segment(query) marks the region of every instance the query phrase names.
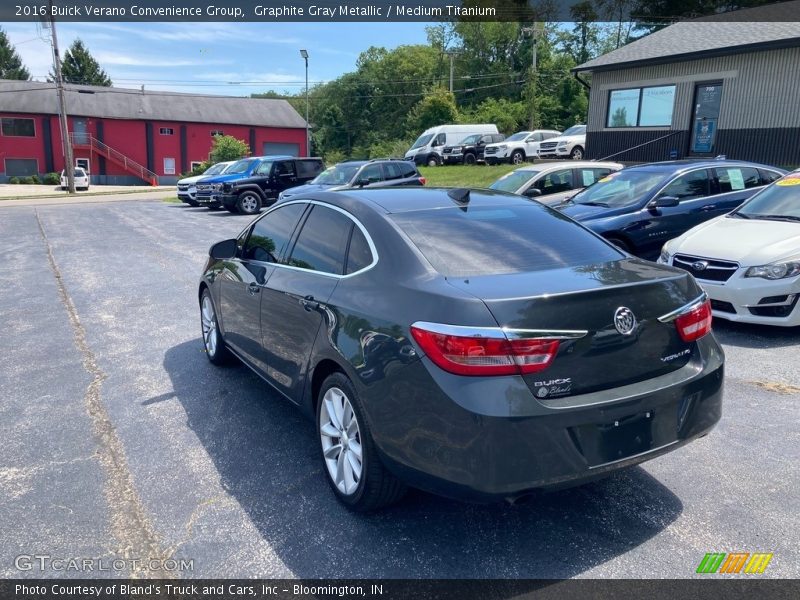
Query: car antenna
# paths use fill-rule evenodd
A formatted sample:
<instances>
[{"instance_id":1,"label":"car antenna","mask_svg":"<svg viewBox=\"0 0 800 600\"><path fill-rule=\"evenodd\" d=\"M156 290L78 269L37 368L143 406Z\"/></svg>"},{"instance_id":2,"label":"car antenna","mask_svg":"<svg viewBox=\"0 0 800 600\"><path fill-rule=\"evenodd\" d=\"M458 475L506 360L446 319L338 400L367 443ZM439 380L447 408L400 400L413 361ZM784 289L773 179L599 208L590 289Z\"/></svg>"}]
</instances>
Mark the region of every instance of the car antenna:
<instances>
[{"instance_id":1,"label":"car antenna","mask_svg":"<svg viewBox=\"0 0 800 600\"><path fill-rule=\"evenodd\" d=\"M470 190L467 188L455 188L448 191L447 195L454 201L461 206L465 209L470 200Z\"/></svg>"}]
</instances>

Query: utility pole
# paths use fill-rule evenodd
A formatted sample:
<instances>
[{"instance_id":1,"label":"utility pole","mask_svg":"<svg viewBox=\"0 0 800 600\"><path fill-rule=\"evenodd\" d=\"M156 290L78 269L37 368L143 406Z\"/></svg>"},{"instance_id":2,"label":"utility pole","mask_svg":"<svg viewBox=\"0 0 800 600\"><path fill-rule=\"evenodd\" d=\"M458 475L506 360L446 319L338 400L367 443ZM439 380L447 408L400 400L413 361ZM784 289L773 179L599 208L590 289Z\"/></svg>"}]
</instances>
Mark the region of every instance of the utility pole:
<instances>
[{"instance_id":1,"label":"utility pole","mask_svg":"<svg viewBox=\"0 0 800 600\"><path fill-rule=\"evenodd\" d=\"M531 107L530 128L534 129L536 125L535 121L536 117L535 95L537 82L537 40L539 32L537 29L537 23L534 22L531 27L526 27L522 28L523 32L531 36L532 55L531 70L531 78L529 87L531 91L531 99L530 97Z\"/></svg>"},{"instance_id":2,"label":"utility pole","mask_svg":"<svg viewBox=\"0 0 800 600\"><path fill-rule=\"evenodd\" d=\"M59 114L60 126L62 142L62 150L65 164L64 168L67 179L68 187L68 191L71 195L76 193L75 185L72 144L69 138L65 94L61 69L61 63L58 45L55 21L52 8L52 0L49 0L49 6L48 13L50 16L54 70L58 94Z\"/></svg>"},{"instance_id":3,"label":"utility pole","mask_svg":"<svg viewBox=\"0 0 800 600\"><path fill-rule=\"evenodd\" d=\"M446 51L445 54L449 55L450 61L449 88L450 93L453 93L454 79L454 60L455 56L460 55L462 52L452 51Z\"/></svg>"}]
</instances>

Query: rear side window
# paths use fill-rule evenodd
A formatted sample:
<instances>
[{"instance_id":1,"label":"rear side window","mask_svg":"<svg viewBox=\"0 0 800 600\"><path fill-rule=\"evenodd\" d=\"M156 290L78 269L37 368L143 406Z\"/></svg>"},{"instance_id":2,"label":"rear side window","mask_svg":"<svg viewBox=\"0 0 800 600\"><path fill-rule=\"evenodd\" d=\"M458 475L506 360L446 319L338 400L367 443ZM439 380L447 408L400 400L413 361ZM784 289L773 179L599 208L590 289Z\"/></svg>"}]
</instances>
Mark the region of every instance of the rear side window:
<instances>
[{"instance_id":1,"label":"rear side window","mask_svg":"<svg viewBox=\"0 0 800 600\"><path fill-rule=\"evenodd\" d=\"M243 254L243 258L266 262L278 262L286 249L299 220L305 209L307 204L289 204L271 211L256 222L246 243Z\"/></svg>"},{"instance_id":2,"label":"rear side window","mask_svg":"<svg viewBox=\"0 0 800 600\"><path fill-rule=\"evenodd\" d=\"M358 227L354 227L348 253L345 274L349 274L354 273L370 265L373 261L373 256L368 243L364 235Z\"/></svg>"},{"instance_id":3,"label":"rear side window","mask_svg":"<svg viewBox=\"0 0 800 600\"><path fill-rule=\"evenodd\" d=\"M724 193L752 188L762 185L760 179L757 169L753 168L731 167L726 167L722 168L716 168L717 177L719 185L719 192Z\"/></svg>"},{"instance_id":4,"label":"rear side window","mask_svg":"<svg viewBox=\"0 0 800 600\"><path fill-rule=\"evenodd\" d=\"M288 262L290 266L326 273L339 275L343 274L347 242L354 223L351 219L339 212L319 205L314 205L310 214L306 220L295 244Z\"/></svg>"},{"instance_id":5,"label":"rear side window","mask_svg":"<svg viewBox=\"0 0 800 600\"><path fill-rule=\"evenodd\" d=\"M300 161L296 161L298 177L305 178L311 178L315 177L322 172L322 164L320 161L302 160Z\"/></svg>"},{"instance_id":6,"label":"rear side window","mask_svg":"<svg viewBox=\"0 0 800 600\"><path fill-rule=\"evenodd\" d=\"M418 176L417 170L413 164L409 162L405 161L400 163L400 167L403 177L413 177Z\"/></svg>"},{"instance_id":7,"label":"rear side window","mask_svg":"<svg viewBox=\"0 0 800 600\"><path fill-rule=\"evenodd\" d=\"M540 205L531 204L522 206L468 207L466 211L456 207L445 209L400 213L391 216L438 272L449 277L465 277L482 275L540 271L606 262L622 258L622 254L563 215Z\"/></svg>"},{"instance_id":8,"label":"rear side window","mask_svg":"<svg viewBox=\"0 0 800 600\"><path fill-rule=\"evenodd\" d=\"M591 168L587 169L583 169L579 170L580 180L577 187L587 187L612 172L612 169L602 168Z\"/></svg>"},{"instance_id":9,"label":"rear side window","mask_svg":"<svg viewBox=\"0 0 800 600\"><path fill-rule=\"evenodd\" d=\"M763 184L765 185L773 182L782 177L781 174L773 171L763 170L759 170L761 175Z\"/></svg>"}]
</instances>

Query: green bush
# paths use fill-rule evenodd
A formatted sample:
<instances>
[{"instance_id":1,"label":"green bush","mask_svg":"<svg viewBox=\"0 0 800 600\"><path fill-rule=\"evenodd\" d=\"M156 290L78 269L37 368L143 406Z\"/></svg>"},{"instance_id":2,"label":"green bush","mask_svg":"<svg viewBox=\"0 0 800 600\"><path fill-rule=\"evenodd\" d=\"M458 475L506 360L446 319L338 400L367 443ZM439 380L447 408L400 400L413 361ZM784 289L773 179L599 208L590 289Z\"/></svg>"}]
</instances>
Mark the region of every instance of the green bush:
<instances>
[{"instance_id":1,"label":"green bush","mask_svg":"<svg viewBox=\"0 0 800 600\"><path fill-rule=\"evenodd\" d=\"M23 177L19 179L19 183L29 185L33 183L32 177Z\"/></svg>"},{"instance_id":2,"label":"green bush","mask_svg":"<svg viewBox=\"0 0 800 600\"><path fill-rule=\"evenodd\" d=\"M232 136L226 135L213 136L212 147L210 157L211 165L220 162L237 160L250 155L250 150L249 144Z\"/></svg>"},{"instance_id":3,"label":"green bush","mask_svg":"<svg viewBox=\"0 0 800 600\"><path fill-rule=\"evenodd\" d=\"M60 185L60 174L56 172L50 172L52 173L47 173L44 177L43 183L46 185Z\"/></svg>"},{"instance_id":4,"label":"green bush","mask_svg":"<svg viewBox=\"0 0 800 600\"><path fill-rule=\"evenodd\" d=\"M325 165L332 166L340 162L345 161L346 157L345 153L339 150L330 150L324 154Z\"/></svg>"},{"instance_id":5,"label":"green bush","mask_svg":"<svg viewBox=\"0 0 800 600\"><path fill-rule=\"evenodd\" d=\"M402 158L413 143L406 140L394 140L392 141L383 141L372 144L369 149L369 158Z\"/></svg>"},{"instance_id":6,"label":"green bush","mask_svg":"<svg viewBox=\"0 0 800 600\"><path fill-rule=\"evenodd\" d=\"M30 177L30 179L32 184L37 184L37 185L42 183L40 177L39 179L38 175L34 175Z\"/></svg>"},{"instance_id":7,"label":"green bush","mask_svg":"<svg viewBox=\"0 0 800 600\"><path fill-rule=\"evenodd\" d=\"M14 185L20 184L20 180L18 177L14 176L13 176L9 178L8 183Z\"/></svg>"}]
</instances>

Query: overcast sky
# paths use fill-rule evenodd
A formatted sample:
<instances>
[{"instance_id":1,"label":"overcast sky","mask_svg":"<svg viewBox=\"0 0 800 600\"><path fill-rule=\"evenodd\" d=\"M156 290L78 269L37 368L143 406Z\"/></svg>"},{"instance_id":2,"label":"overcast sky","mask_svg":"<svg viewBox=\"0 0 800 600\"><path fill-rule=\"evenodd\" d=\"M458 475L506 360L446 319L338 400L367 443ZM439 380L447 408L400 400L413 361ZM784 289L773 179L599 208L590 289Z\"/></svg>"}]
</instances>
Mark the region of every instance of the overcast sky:
<instances>
[{"instance_id":1,"label":"overcast sky","mask_svg":"<svg viewBox=\"0 0 800 600\"><path fill-rule=\"evenodd\" d=\"M138 87L143 84L149 89L231 95L243 95L272 89L282 92L303 90L305 83L304 63L299 53L301 47L309 50L309 83L329 80L354 69L358 54L371 46L395 47L404 44L426 43L425 23L327 23L61 23L57 25L61 54L79 36L118 87ZM1 23L34 79L43 81L52 68L52 60L46 32L37 31L36 23ZM260 82L233 84L228 82Z\"/></svg>"}]
</instances>

